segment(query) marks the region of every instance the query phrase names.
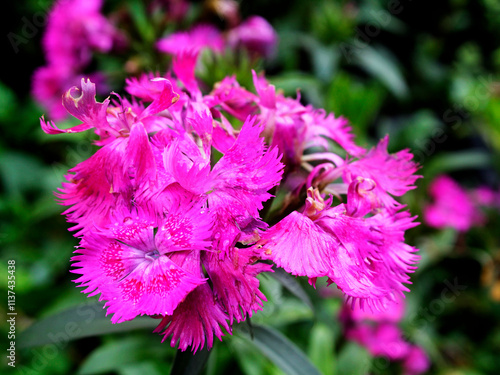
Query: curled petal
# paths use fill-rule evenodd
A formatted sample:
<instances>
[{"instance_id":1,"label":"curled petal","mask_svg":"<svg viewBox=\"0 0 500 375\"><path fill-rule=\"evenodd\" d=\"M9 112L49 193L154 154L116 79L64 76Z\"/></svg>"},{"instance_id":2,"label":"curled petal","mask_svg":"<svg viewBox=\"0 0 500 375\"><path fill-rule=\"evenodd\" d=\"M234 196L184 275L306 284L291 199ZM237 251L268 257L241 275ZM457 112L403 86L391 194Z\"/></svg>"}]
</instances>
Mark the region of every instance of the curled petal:
<instances>
[{"instance_id":1,"label":"curled petal","mask_svg":"<svg viewBox=\"0 0 500 375\"><path fill-rule=\"evenodd\" d=\"M82 78L81 83L81 89L75 86L66 92L63 98L63 105L71 115L83 122L80 126L84 125L89 128L106 129L110 129L106 116L109 103L109 97L102 103L97 102L95 98L96 94L96 89L95 84L90 81Z\"/></svg>"}]
</instances>

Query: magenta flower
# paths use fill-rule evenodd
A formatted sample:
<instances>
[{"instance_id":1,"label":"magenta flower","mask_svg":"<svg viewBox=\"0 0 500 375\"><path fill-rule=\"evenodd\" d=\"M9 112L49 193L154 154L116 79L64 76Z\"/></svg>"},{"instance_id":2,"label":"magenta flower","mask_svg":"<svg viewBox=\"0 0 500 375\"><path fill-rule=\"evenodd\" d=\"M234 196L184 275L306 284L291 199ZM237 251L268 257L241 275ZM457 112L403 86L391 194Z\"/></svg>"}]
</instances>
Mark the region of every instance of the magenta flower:
<instances>
[{"instance_id":1,"label":"magenta flower","mask_svg":"<svg viewBox=\"0 0 500 375\"><path fill-rule=\"evenodd\" d=\"M266 125L263 134L271 145L277 147L283 155L285 164L289 170L293 170L304 161L321 160L328 159L339 165L344 163L343 158L329 151L328 138L336 142L348 152L354 155L365 152L362 148L354 144L352 130L343 117L335 118L332 114L326 115L323 110L317 110L310 106L303 106L300 102L300 96L296 99L289 98L280 93L276 93L275 87L267 82L263 76L259 76L253 71L253 79L258 97L256 101L260 110L260 116ZM322 151L316 151L304 158L304 152L313 147Z\"/></svg>"},{"instance_id":2,"label":"magenta flower","mask_svg":"<svg viewBox=\"0 0 500 375\"><path fill-rule=\"evenodd\" d=\"M476 206L466 190L450 177L445 175L442 175L435 178L429 186L429 195L433 198L434 202L427 205L423 210L425 224L439 229L447 227L454 228L459 231L465 232L474 226L481 225L484 223L485 217Z\"/></svg>"},{"instance_id":3,"label":"magenta flower","mask_svg":"<svg viewBox=\"0 0 500 375\"><path fill-rule=\"evenodd\" d=\"M74 281L86 288L84 292L93 295L101 292L100 299L107 301L108 313L113 313L112 323L133 319L136 315L171 315L180 302L195 288L206 281L201 271L200 251L210 246L212 219L210 215L203 214L198 204L189 202L172 203L169 212L158 218L143 212L132 212L114 213L115 222L107 228L97 228L86 233L81 243L81 248L75 252L82 254L74 257L74 272L83 275Z\"/></svg>"},{"instance_id":4,"label":"magenta flower","mask_svg":"<svg viewBox=\"0 0 500 375\"><path fill-rule=\"evenodd\" d=\"M47 27L43 37L42 44L47 65L36 70L33 76L32 87L32 94L34 98L48 113L50 118L54 120L60 120L66 116L65 110L61 104L61 96L71 87L78 83L83 72L91 61L94 52L109 52L113 46L125 43L125 39L100 12L102 5L102 0L69 0L65 1L57 1L49 14ZM103 75L99 73L91 74L93 81L104 81ZM104 90L104 84L99 86Z\"/></svg>"},{"instance_id":5,"label":"magenta flower","mask_svg":"<svg viewBox=\"0 0 500 375\"><path fill-rule=\"evenodd\" d=\"M229 31L228 38L228 44L234 49L243 47L251 53L266 57L270 57L275 51L278 38L277 34L267 20L259 16L252 16L247 19L237 26Z\"/></svg>"},{"instance_id":6,"label":"magenta flower","mask_svg":"<svg viewBox=\"0 0 500 375\"><path fill-rule=\"evenodd\" d=\"M81 132L92 128L102 138L96 143L104 146L89 158L70 170L58 196L62 204L72 206L64 212L70 222L76 223L74 230L85 230L91 223L104 224L109 220L112 212L117 206L130 207L133 193L145 180L154 179L156 175L153 151L147 133L157 125L153 119L154 115L169 107L179 96L173 92L169 81L162 79L155 83L163 88L157 98L146 108L136 106L138 114L134 112L130 106L128 112L122 107L128 102L122 101L120 107L111 108L109 98L102 103L95 101L95 85L89 81L82 80L81 89L76 87L69 90L63 99L63 103L69 113L83 122L79 125L63 130L58 128L52 123L41 119L42 129L49 134Z\"/></svg>"},{"instance_id":7,"label":"magenta flower","mask_svg":"<svg viewBox=\"0 0 500 375\"><path fill-rule=\"evenodd\" d=\"M302 213L295 211L262 234L257 246L262 249L264 256L273 261L292 275L307 276L313 284L316 278L326 276L344 292L348 299L359 300L362 307L365 303L370 309L384 309L385 304L409 290L402 284L409 283L408 273L413 272L418 258L414 253L416 249L404 243L404 231L416 225L408 213L404 211L393 215L383 211L370 217L362 217L352 206L349 198L347 203L330 208L331 200L324 201L318 191L309 188L305 207Z\"/></svg>"},{"instance_id":8,"label":"magenta flower","mask_svg":"<svg viewBox=\"0 0 500 375\"><path fill-rule=\"evenodd\" d=\"M120 97L112 101L108 98L101 103L95 100L95 84L82 79L81 88L73 87L62 99L68 112L82 122L70 129L61 129L41 118L42 129L49 134L71 133L93 129L99 138L95 143L102 147L91 157L70 170L59 196L63 204L70 206L64 213L70 222L76 223L77 236L82 238L74 259L75 272L81 276L76 280L88 295L100 295L115 324L143 314L162 319L157 329L183 350L190 346L194 351L205 346L212 347L214 337L221 338L224 330L230 333L233 322L239 322L262 308L265 297L259 290L258 273L271 271L271 264L255 263L260 257L260 250L235 247L239 243L254 243L258 230L267 227L258 214L271 195L267 191L280 183L283 168L277 149L269 149L260 135L263 126L253 117L248 118L218 162L212 166L211 159L215 121L209 108L185 93L180 107L172 107L179 97L169 80L151 75L128 81L127 90L149 104L145 105L133 97L131 101Z\"/></svg>"},{"instance_id":9,"label":"magenta flower","mask_svg":"<svg viewBox=\"0 0 500 375\"><path fill-rule=\"evenodd\" d=\"M167 53L172 55L176 55L182 52L189 51L199 52L201 49L207 48L217 53L219 53L223 51L225 44L222 34L215 26L207 24L200 24L187 31L176 32L161 39L157 42L157 49L161 52Z\"/></svg>"},{"instance_id":10,"label":"magenta flower","mask_svg":"<svg viewBox=\"0 0 500 375\"><path fill-rule=\"evenodd\" d=\"M343 325L344 334L347 339L355 342L364 347L374 356L384 357L392 361L397 361L401 363L403 369L403 373L407 375L417 375L425 373L430 366L430 361L428 356L422 348L409 342L404 339L402 329L398 326L404 315L405 309L405 304L403 298L397 298L396 300L387 302L385 310L379 311L369 311L361 308L359 304L344 304L340 312L339 317Z\"/></svg>"},{"instance_id":11,"label":"magenta flower","mask_svg":"<svg viewBox=\"0 0 500 375\"><path fill-rule=\"evenodd\" d=\"M378 198L380 206L392 211L398 211L404 206L393 198L404 195L408 191L415 188L414 182L421 176L415 174L419 168L418 164L413 161L413 155L407 150L402 150L394 154L389 154L387 148L389 140L388 135L377 144L377 145L356 161L346 164L344 171L343 179L348 185L358 177L371 179L374 183L373 194Z\"/></svg>"},{"instance_id":12,"label":"magenta flower","mask_svg":"<svg viewBox=\"0 0 500 375\"><path fill-rule=\"evenodd\" d=\"M415 375L424 374L427 372L431 365L429 357L422 347L414 345L410 347L409 353L407 353L406 357L403 361L402 366L404 371L403 375Z\"/></svg>"},{"instance_id":13,"label":"magenta flower","mask_svg":"<svg viewBox=\"0 0 500 375\"><path fill-rule=\"evenodd\" d=\"M164 77L151 73L127 79L125 89L131 98L114 94L100 102L96 101L96 85L89 80L81 80L81 87L73 87L62 96L65 109L82 123L64 130L41 117L41 127L48 134L74 133L92 129L99 138L94 142L99 148L91 157L69 170L58 197L63 205L69 206L64 213L81 241L73 260L79 286L90 296L99 294L115 324L143 315L160 319L156 331L182 350L211 347L215 339L231 332L233 323L242 321L262 308L266 298L259 289L258 273L272 272L272 264L259 260L270 260L293 275L308 277L312 285L322 276L337 285L351 303L366 307L374 314L403 295L417 259L416 249L404 243L404 231L416 225L413 218L395 199L414 187L416 166L407 150L391 155L387 151L387 138L369 152L356 144L352 130L346 120L286 97L253 71L256 94L240 86L234 77L225 77L206 96L196 77L197 60L202 47L220 51L226 43L217 29L202 25L188 32L174 34L158 43L161 49L173 54L172 68ZM272 205L267 206L276 219L271 227L260 216L274 194L280 194L295 209L276 213ZM398 336L390 327L380 331L380 337ZM304 207L295 210L302 202L308 188ZM325 192L333 192L333 196L325 200Z\"/></svg>"},{"instance_id":14,"label":"magenta flower","mask_svg":"<svg viewBox=\"0 0 500 375\"><path fill-rule=\"evenodd\" d=\"M102 5L102 0L68 0L56 2L50 12L46 31L43 38L43 45L46 55L46 59L49 65L72 67L76 72L86 66L90 61L93 51L108 52L120 36L114 27L100 12Z\"/></svg>"}]
</instances>

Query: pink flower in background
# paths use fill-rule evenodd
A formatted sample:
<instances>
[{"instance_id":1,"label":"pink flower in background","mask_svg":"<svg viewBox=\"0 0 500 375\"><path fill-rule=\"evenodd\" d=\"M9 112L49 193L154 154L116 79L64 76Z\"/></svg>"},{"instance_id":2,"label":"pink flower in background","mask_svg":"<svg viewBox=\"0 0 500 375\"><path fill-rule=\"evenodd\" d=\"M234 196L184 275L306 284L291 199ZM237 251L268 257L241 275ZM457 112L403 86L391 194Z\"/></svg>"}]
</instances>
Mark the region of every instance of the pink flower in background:
<instances>
[{"instance_id":1,"label":"pink flower in background","mask_svg":"<svg viewBox=\"0 0 500 375\"><path fill-rule=\"evenodd\" d=\"M249 18L237 26L223 32L213 25L209 24L199 24L186 31L177 31L162 38L157 41L156 46L159 51L175 56L183 52L189 51L198 53L205 48L217 54L222 54L227 47L233 50L244 49L254 56L270 58L276 51L278 38L277 34L273 28L264 18L258 16L254 16Z\"/></svg>"},{"instance_id":2,"label":"pink flower in background","mask_svg":"<svg viewBox=\"0 0 500 375\"><path fill-rule=\"evenodd\" d=\"M500 210L500 191L491 188L487 186L480 186L470 192L471 198L477 205L486 209L493 209Z\"/></svg>"},{"instance_id":3,"label":"pink flower in background","mask_svg":"<svg viewBox=\"0 0 500 375\"><path fill-rule=\"evenodd\" d=\"M217 53L221 53L226 45L222 34L215 26L208 24L200 24L187 31L180 31L169 35L159 40L156 45L158 50L165 53L176 55L187 50L197 52L205 48L207 48Z\"/></svg>"},{"instance_id":4,"label":"pink flower in background","mask_svg":"<svg viewBox=\"0 0 500 375\"><path fill-rule=\"evenodd\" d=\"M468 192L449 176L442 175L435 178L429 186L429 193L433 201L424 208L423 212L425 221L427 225L440 229L447 227L454 228L459 231L465 232L474 226L483 225L485 218L472 199Z\"/></svg>"},{"instance_id":5,"label":"pink flower in background","mask_svg":"<svg viewBox=\"0 0 500 375\"><path fill-rule=\"evenodd\" d=\"M276 32L267 20L259 16L251 16L236 27L230 30L228 36L228 44L234 49L242 47L250 52L260 56L269 57L276 51L276 47L278 40L278 36Z\"/></svg>"},{"instance_id":6,"label":"pink flower in background","mask_svg":"<svg viewBox=\"0 0 500 375\"><path fill-rule=\"evenodd\" d=\"M126 42L124 37L100 12L102 5L102 0L60 0L55 3L49 14L47 27L43 36L42 45L47 65L38 69L34 73L32 81L32 96L47 112L49 117L54 120L59 120L66 117L66 112L61 103L61 96L71 87L78 84L84 71L90 63L94 52L108 53L115 45L124 45ZM99 82L102 92L107 90L104 84L104 77L101 73L97 72L86 76L91 76L94 82Z\"/></svg>"},{"instance_id":7,"label":"pink flower in background","mask_svg":"<svg viewBox=\"0 0 500 375\"><path fill-rule=\"evenodd\" d=\"M417 375L425 373L430 368L430 359L426 353L422 348L407 341L404 338L403 332L399 325L405 313L405 303L403 298L398 297L396 300L387 302L384 310L374 311L369 311L362 309L361 305L357 303L351 304L344 304L339 314L339 318L342 323L344 334L347 339L355 342L364 347L374 356L384 357L392 361L397 361L401 363L404 375Z\"/></svg>"},{"instance_id":8,"label":"pink flower in background","mask_svg":"<svg viewBox=\"0 0 500 375\"><path fill-rule=\"evenodd\" d=\"M90 62L93 51L109 52L119 35L115 28L110 23L100 12L103 0L60 0L55 3L49 15L47 27L43 39L43 46L48 64L53 65L71 67L74 71L78 71Z\"/></svg>"},{"instance_id":9,"label":"pink flower in background","mask_svg":"<svg viewBox=\"0 0 500 375\"><path fill-rule=\"evenodd\" d=\"M403 375L417 375L426 373L430 367L430 361L429 357L422 347L414 345L410 347L410 349L403 361L402 366L404 371Z\"/></svg>"}]
</instances>

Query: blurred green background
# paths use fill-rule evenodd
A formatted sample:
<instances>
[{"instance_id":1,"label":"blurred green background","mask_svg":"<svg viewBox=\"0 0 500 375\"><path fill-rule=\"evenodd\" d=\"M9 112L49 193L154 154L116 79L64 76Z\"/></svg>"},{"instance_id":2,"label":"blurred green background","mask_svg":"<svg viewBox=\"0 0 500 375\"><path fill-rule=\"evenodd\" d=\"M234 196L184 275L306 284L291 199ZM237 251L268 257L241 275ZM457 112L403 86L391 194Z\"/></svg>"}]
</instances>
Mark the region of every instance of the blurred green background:
<instances>
[{"instance_id":1,"label":"blurred green background","mask_svg":"<svg viewBox=\"0 0 500 375\"><path fill-rule=\"evenodd\" d=\"M360 1L322 0L313 1L238 1L242 18L256 13L270 21L281 39L275 58L254 65L265 72L270 81L293 97L299 87L304 101L349 118L361 146L370 146L389 133L391 152L410 147L421 167L418 188L403 197L412 213L420 215L428 199L427 186L436 175L446 172L470 189L484 184L498 190L500 181L500 2L493 0L392 1L372 0ZM44 26L26 27L50 8L51 0L35 0L12 3L4 10L2 64L0 83L0 273L7 276L7 260L15 258L17 334L38 320L73 306L89 306L71 281L69 260L76 243L53 196L67 170L92 154L91 134L48 136L41 131L38 120L43 111L30 97L31 75L36 68L45 64L40 42ZM429 374L500 374L500 244L498 211L490 210L488 224L465 233L448 230L439 231L422 225L407 232L407 242L421 249L422 260L407 298L409 308L401 326L408 340L423 346L433 361ZM399 366L370 356L365 349L344 340L336 316L341 303L338 296L324 297L324 291L310 288L306 280L292 279L283 283L264 275L261 283L268 299L263 312L257 312L251 322L273 326L295 343L324 374L400 374ZM17 369L23 373L46 374L166 374L171 367L176 351L148 328L62 342L53 353L45 346L17 350ZM283 372L243 335L239 333L216 343L205 370L209 374L279 374ZM157 68L164 61L150 49L154 40L165 32L146 24L152 33L144 32L135 12L130 17L130 35L138 41L122 56L95 56L95 69L114 69L117 92L126 74L120 67L129 59L140 62L143 69ZM239 82L251 90L250 62L226 57L212 65L204 78L210 82L237 71ZM124 12L141 6L142 1L105 1L104 12L119 9ZM451 282L464 287L452 302L442 302L442 293ZM221 21L213 14L206 14L206 3L194 1L192 19L201 15L217 23ZM6 319L2 319L0 336L1 348L8 348ZM2 281L0 311L7 313L7 284ZM8 33L25 37L16 52ZM1 367L8 362L2 354Z\"/></svg>"}]
</instances>

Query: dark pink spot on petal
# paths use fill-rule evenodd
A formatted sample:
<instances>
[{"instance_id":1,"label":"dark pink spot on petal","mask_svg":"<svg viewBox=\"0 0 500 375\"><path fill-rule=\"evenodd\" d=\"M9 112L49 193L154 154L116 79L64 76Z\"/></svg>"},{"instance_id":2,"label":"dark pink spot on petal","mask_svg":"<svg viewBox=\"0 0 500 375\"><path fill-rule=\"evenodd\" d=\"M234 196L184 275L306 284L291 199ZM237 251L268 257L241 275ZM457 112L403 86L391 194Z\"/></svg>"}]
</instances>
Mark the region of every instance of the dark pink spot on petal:
<instances>
[{"instance_id":1,"label":"dark pink spot on petal","mask_svg":"<svg viewBox=\"0 0 500 375\"><path fill-rule=\"evenodd\" d=\"M131 279L126 279L121 283L122 295L124 300L128 300L135 304L139 301L143 294L144 287L143 283L139 280L130 278Z\"/></svg>"},{"instance_id":2,"label":"dark pink spot on petal","mask_svg":"<svg viewBox=\"0 0 500 375\"><path fill-rule=\"evenodd\" d=\"M115 280L119 279L123 275L125 268L123 261L123 250L121 244L115 242L111 242L102 252L100 258L100 265L105 274Z\"/></svg>"}]
</instances>

